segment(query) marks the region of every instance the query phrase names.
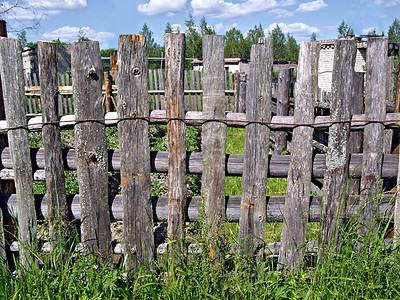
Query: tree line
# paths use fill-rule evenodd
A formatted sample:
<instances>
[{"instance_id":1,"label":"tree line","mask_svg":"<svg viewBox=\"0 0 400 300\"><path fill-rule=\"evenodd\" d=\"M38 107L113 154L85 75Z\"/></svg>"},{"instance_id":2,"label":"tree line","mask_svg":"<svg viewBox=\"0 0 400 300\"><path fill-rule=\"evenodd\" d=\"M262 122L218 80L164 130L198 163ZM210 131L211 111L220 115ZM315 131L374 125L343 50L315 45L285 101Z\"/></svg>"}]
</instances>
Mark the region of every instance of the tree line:
<instances>
[{"instance_id":1,"label":"tree line","mask_svg":"<svg viewBox=\"0 0 400 300\"><path fill-rule=\"evenodd\" d=\"M251 45L258 42L258 38L266 36L263 28L260 23L248 31L246 36L238 29L235 27L225 32L225 57L230 58L235 58L250 59ZM186 30L185 29L186 43L186 58L202 58L202 36L209 34L217 34L212 26L208 25L206 20L203 16L197 26L191 14L185 22ZM272 31L268 33L268 37L271 37L274 41L274 60L297 60L299 53L299 46L294 38L290 33L284 34L281 28L277 25ZM161 57L163 54L163 46L156 43L153 37L153 33L145 23L139 33L147 36L148 50L148 57ZM173 29L169 22L166 24L165 33L172 33ZM179 33L179 30L174 31Z\"/></svg>"}]
</instances>

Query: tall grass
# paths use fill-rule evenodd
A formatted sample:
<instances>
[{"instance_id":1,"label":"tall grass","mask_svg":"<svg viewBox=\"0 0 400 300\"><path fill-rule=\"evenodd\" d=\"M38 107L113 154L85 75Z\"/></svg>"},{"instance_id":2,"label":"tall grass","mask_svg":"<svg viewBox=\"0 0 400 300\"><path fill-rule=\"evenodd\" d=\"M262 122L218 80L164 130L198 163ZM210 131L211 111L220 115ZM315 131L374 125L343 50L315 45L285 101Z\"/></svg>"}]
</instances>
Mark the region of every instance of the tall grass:
<instances>
[{"instance_id":1,"label":"tall grass","mask_svg":"<svg viewBox=\"0 0 400 300\"><path fill-rule=\"evenodd\" d=\"M94 256L76 253L70 249L64 264L57 268L52 268L50 256L44 253L34 253L39 262L29 272L23 272L17 261L14 273L5 266L4 262L0 262L0 299L7 299L224 299L357 299L361 298L372 299L394 299L400 296L399 262L400 258L399 249L391 245L383 246L384 235L373 235L357 239L354 233L354 222L349 222L353 224L345 231L343 242L338 252L327 248L324 259L317 265L313 259L308 259L309 263L304 270L293 273L285 274L274 270L275 264L274 258L267 257L256 264L254 260L242 253L238 255L236 236L226 226L221 232L224 236L218 256L214 260L210 259L207 247L207 230L202 223L197 233L190 241L198 244L202 251L196 254L188 254L187 258L175 263L169 260L168 253L159 257L155 262L156 268L152 273L143 268L127 276L121 265L112 267L104 264Z\"/></svg>"}]
</instances>

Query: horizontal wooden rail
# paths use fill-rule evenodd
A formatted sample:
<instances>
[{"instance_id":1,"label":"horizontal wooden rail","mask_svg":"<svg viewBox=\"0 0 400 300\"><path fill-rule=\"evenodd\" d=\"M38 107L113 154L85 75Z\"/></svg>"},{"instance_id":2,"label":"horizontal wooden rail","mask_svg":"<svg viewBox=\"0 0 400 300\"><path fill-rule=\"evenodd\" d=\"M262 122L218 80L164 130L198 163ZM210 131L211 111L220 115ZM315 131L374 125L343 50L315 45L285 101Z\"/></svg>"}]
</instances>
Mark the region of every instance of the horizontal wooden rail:
<instances>
[{"instance_id":1,"label":"horizontal wooden rail","mask_svg":"<svg viewBox=\"0 0 400 300\"><path fill-rule=\"evenodd\" d=\"M199 126L209 121L220 121L225 123L231 127L245 127L248 123L245 113L226 112L224 120L212 120L203 118L203 113L200 111L187 111L183 120L188 126ZM297 126L303 125L305 124L294 124L294 116L274 116L269 124L265 122L263 123L269 126L272 131L290 131ZM165 110L150 110L150 116L148 119L151 124L167 124L169 120L166 116ZM349 122L351 123L351 130L362 130L364 126L369 123L365 118L365 114L354 114ZM317 116L314 120L314 124L308 124L317 130L327 130L331 124L330 120L330 116ZM386 128L400 128L400 113L387 113L386 118L383 122ZM76 124L75 115L65 115L60 118L60 126L65 129L72 128ZM41 115L28 120L28 128L32 131L40 131L43 125ZM110 112L105 114L105 119L104 121L107 126L115 126L119 120L116 112ZM6 121L0 121L0 133L6 133L7 128ZM102 120L87 120L97 122Z\"/></svg>"},{"instance_id":2,"label":"horizontal wooden rail","mask_svg":"<svg viewBox=\"0 0 400 300\"><path fill-rule=\"evenodd\" d=\"M40 96L40 86L25 86L25 91L26 95L33 96ZM60 94L68 94L72 95L73 91L73 86L59 86L59 90ZM203 89L187 89L189 90L184 90L184 93L203 93ZM149 93L165 94L165 90L148 90L148 94ZM227 90L225 90L225 93L229 93L230 94L235 93L235 90L231 89ZM118 86L116 85L112 85L112 89L113 91L117 91L118 90ZM101 90L105 91L106 87L103 85Z\"/></svg>"},{"instance_id":3,"label":"horizontal wooden rail","mask_svg":"<svg viewBox=\"0 0 400 300\"><path fill-rule=\"evenodd\" d=\"M283 178L287 177L290 161L290 155L270 155L268 162L268 177L274 177ZM243 155L237 154L226 154L225 176L241 176L243 172ZM168 152L158 151L151 151L150 156L151 172L156 173L168 173ZM0 167L0 179L5 180L9 180L14 178L12 167L12 162L9 148L0 148L0 161L2 169ZM31 148L31 155L35 177L36 180L45 180L43 169L45 168L44 149ZM397 176L399 155L395 154L386 154L383 159L382 172L382 178L393 178ZM187 152L187 168L186 172L189 174L203 174L203 154L200 152ZM313 178L324 178L326 154L316 154L313 158ZM361 166L363 153L355 153L351 155L349 170L350 176L356 178L361 176ZM63 149L63 158L65 170L77 170L76 159L76 153L75 149ZM120 171L120 154L118 149L108 149L108 165L109 171Z\"/></svg>"},{"instance_id":4,"label":"horizontal wooden rail","mask_svg":"<svg viewBox=\"0 0 400 300\"><path fill-rule=\"evenodd\" d=\"M266 196L267 222L283 222L283 215L285 203L285 196ZM17 198L16 194L0 194L0 206L3 212L4 218L8 219L16 216L18 212L17 205ZM187 222L191 222L198 221L201 216L201 211L203 203L199 195L194 197L188 197L187 206L185 210L186 215L185 218ZM168 214L168 201L167 197L152 197L153 213L154 222L166 222ZM227 221L232 222L239 222L241 197L239 196L226 196L226 211ZM110 195L109 198L111 220L123 220L122 200L121 195ZM394 204L392 199L395 195L384 194L379 205L379 218L389 219L393 213ZM310 197L309 214L309 222L319 222L321 215L321 199L318 197ZM70 219L72 220L81 218L80 199L79 195L67 195L67 200L70 211ZM35 195L36 212L39 219L44 219L47 215L47 195ZM360 208L357 203L359 195L351 195L348 207L348 217L355 216Z\"/></svg>"},{"instance_id":5,"label":"horizontal wooden rail","mask_svg":"<svg viewBox=\"0 0 400 300\"><path fill-rule=\"evenodd\" d=\"M270 256L275 256L279 254L280 242L273 242L265 244L264 251L265 255ZM318 241L308 241L305 246L305 252L311 254L317 253L318 249ZM202 252L202 247L196 243L191 243L188 247L188 253L193 254L198 254ZM123 248L121 243L114 243L113 246L113 254L123 254ZM167 248L167 243L163 243L158 245L156 251L158 255L163 255ZM9 244L9 250L12 252L19 252L19 242L14 241ZM382 243L382 247L390 247L393 243L393 239L385 239ZM50 242L46 242L41 246L41 251L46 252L50 251ZM82 244L78 243L75 248L75 252L80 252L82 248Z\"/></svg>"}]
</instances>

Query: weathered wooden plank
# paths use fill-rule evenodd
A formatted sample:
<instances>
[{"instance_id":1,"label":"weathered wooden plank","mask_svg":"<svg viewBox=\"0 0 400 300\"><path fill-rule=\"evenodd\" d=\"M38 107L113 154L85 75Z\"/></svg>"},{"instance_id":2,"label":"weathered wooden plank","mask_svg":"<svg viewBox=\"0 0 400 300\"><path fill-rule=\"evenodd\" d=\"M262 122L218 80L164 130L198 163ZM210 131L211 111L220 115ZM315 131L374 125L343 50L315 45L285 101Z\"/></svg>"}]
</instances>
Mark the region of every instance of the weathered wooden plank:
<instances>
[{"instance_id":1,"label":"weathered wooden plank","mask_svg":"<svg viewBox=\"0 0 400 300\"><path fill-rule=\"evenodd\" d=\"M160 90L164 90L164 81L162 69L158 69L158 76L159 88ZM160 93L160 97L161 109L164 110L165 110L165 97L163 93Z\"/></svg>"},{"instance_id":2,"label":"weathered wooden plank","mask_svg":"<svg viewBox=\"0 0 400 300\"><path fill-rule=\"evenodd\" d=\"M185 115L184 88L184 73L185 51L185 34L165 34L165 70L166 74L165 85L165 93L167 108L167 117L171 119L168 124L168 147L169 151L168 184L168 219L167 236L170 241L177 241L170 244L169 251L173 258L174 250L183 251L184 247L184 208L186 205L186 197L187 197L186 184L186 124L180 120L173 119L176 118L181 118Z\"/></svg>"},{"instance_id":3,"label":"weathered wooden plank","mask_svg":"<svg viewBox=\"0 0 400 300\"><path fill-rule=\"evenodd\" d=\"M124 223L123 232L125 260L125 269L130 270L137 269L143 265L150 266L154 256L154 246L151 193L150 162L149 126L147 121L142 119L126 119L119 122L118 128L121 168L121 187L123 207L123 215ZM118 84L119 88L118 95L118 118L128 118L138 116L148 117L149 113L148 106L148 83L147 75L148 71L147 56L147 45L145 36L139 35L120 35L118 43L118 61L119 71Z\"/></svg>"},{"instance_id":4,"label":"weathered wooden plank","mask_svg":"<svg viewBox=\"0 0 400 300\"><path fill-rule=\"evenodd\" d=\"M44 156L46 163L45 169L46 177L46 190L48 197L48 218L51 249L57 251L54 257L58 257L58 253L62 248L66 241L70 239L71 230L68 215L68 208L66 198L65 179L60 130L60 126L57 122L59 117L58 110L58 83L57 60L57 44L38 41L38 58L40 77L42 109L42 116L44 124L42 131L43 142L44 146Z\"/></svg>"},{"instance_id":5,"label":"weathered wooden plank","mask_svg":"<svg viewBox=\"0 0 400 300\"><path fill-rule=\"evenodd\" d=\"M285 196L266 196L266 209L269 222L283 222L284 218ZM201 196L188 197L187 205L184 209L186 222L195 222L201 220L203 216L199 208L203 204ZM14 214L18 214L17 197L15 194L0 194L0 207L3 212L5 221L15 218ZM152 212L154 221L159 222L166 222L168 218L168 197L152 197ZM226 217L228 222L239 222L240 210L241 196L226 196ZM119 221L123 220L123 216L122 195L109 195L108 201L110 209L110 216L112 220ZM379 213L378 217L382 219L388 219L392 217L394 206L393 199L393 195L384 194L381 199L379 205ZM321 215L321 205L322 199L314 196L310 198L309 213L309 222L319 222ZM81 218L80 201L80 195L67 195L67 200L69 207L71 221L75 219ZM48 199L47 195L35 195L36 211L39 220L45 219L47 215ZM356 217L359 208L357 195L350 195L349 204L346 215L349 217ZM12 216L10 212L14 213Z\"/></svg>"},{"instance_id":6,"label":"weathered wooden plank","mask_svg":"<svg viewBox=\"0 0 400 300\"><path fill-rule=\"evenodd\" d=\"M108 259L111 252L111 238L109 213L107 200L108 194L107 155L105 125L100 121L104 119L104 110L102 92L102 79L103 75L98 42L87 41L73 43L71 51L71 65L73 84L73 95L76 121L75 130L75 140L77 155L77 171L81 201L81 238L86 250L91 252L103 259ZM96 122L84 121L90 119L101 120Z\"/></svg>"},{"instance_id":7,"label":"weathered wooden plank","mask_svg":"<svg viewBox=\"0 0 400 300\"><path fill-rule=\"evenodd\" d=\"M184 100L185 98L185 110L189 111L194 109L191 108L193 101L194 96L191 94L185 93ZM188 90L189 88L188 72L186 69L184 72L184 90ZM189 74L191 76L193 71L192 69ZM193 90L193 86L189 87Z\"/></svg>"},{"instance_id":8,"label":"weathered wooden plank","mask_svg":"<svg viewBox=\"0 0 400 300\"><path fill-rule=\"evenodd\" d=\"M251 255L257 255L259 251L258 248L263 247L263 242L265 234L266 213L265 208L265 198L267 183L267 171L269 147L269 138L270 132L269 128L260 124L251 123L246 128L245 137L244 161L242 183L242 200L240 212L239 231L239 240L244 246L244 250ZM252 45L251 54L251 60L248 97L246 105L246 117L247 121L262 121L269 122L271 119L271 97L273 54L273 50L272 39L261 39L258 44Z\"/></svg>"},{"instance_id":9,"label":"weathered wooden plank","mask_svg":"<svg viewBox=\"0 0 400 300\"><path fill-rule=\"evenodd\" d=\"M60 111L59 115L67 114L68 112L67 97L68 97L67 95L63 95L61 96L62 102L62 106L60 107ZM64 86L66 85L65 76L63 75L61 75L61 85Z\"/></svg>"},{"instance_id":10,"label":"weathered wooden plank","mask_svg":"<svg viewBox=\"0 0 400 300\"><path fill-rule=\"evenodd\" d=\"M277 107L277 116L289 116L289 98L290 76L290 69L281 69L279 72L278 84ZM275 154L280 155L287 147L287 132L277 131L275 134Z\"/></svg>"},{"instance_id":11,"label":"weathered wooden plank","mask_svg":"<svg viewBox=\"0 0 400 300\"><path fill-rule=\"evenodd\" d=\"M351 101L351 115L362 114L364 113L364 73L360 72L355 72L353 75L352 100ZM348 145L349 143L349 153L362 153L363 133L362 131L354 131L350 133ZM358 195L360 190L360 178L355 179L352 172L349 173L351 178L349 182L349 193ZM361 164L359 167L361 171Z\"/></svg>"},{"instance_id":12,"label":"weathered wooden plank","mask_svg":"<svg viewBox=\"0 0 400 300\"><path fill-rule=\"evenodd\" d=\"M152 105L153 109L160 109L158 102L158 100L155 96L154 94L150 94L150 102ZM152 90L156 88L153 83L152 70L148 70L148 76L150 89Z\"/></svg>"},{"instance_id":13,"label":"weathered wooden plank","mask_svg":"<svg viewBox=\"0 0 400 300\"><path fill-rule=\"evenodd\" d=\"M203 172L202 181L202 193L204 201L205 216L207 217L210 227L210 234L215 235L225 219L225 161L227 125L220 122L209 122L202 125ZM225 74L224 63L224 36L218 35L205 35L203 38L203 43L202 47L203 51L203 113L204 117L212 119L223 119L225 116L225 93L224 78Z\"/></svg>"},{"instance_id":14,"label":"weathered wooden plank","mask_svg":"<svg viewBox=\"0 0 400 300\"><path fill-rule=\"evenodd\" d=\"M5 239L4 235L3 226L7 224L3 220L3 215L0 211L0 259L6 260L5 243ZM15 187L14 182L10 180L6 181L0 180L0 193L9 193L7 194L15 193ZM1 80L1 71L0 74L0 120L4 120L6 119L3 94ZM0 37L7 37L7 30L6 21L0 19ZM7 136L8 135L4 134L0 136L0 147L8 147L8 141Z\"/></svg>"},{"instance_id":15,"label":"weathered wooden plank","mask_svg":"<svg viewBox=\"0 0 400 300\"><path fill-rule=\"evenodd\" d=\"M202 111L202 98L201 100L200 90L202 90L201 85L202 72L198 71L194 71L195 79L195 91L199 91L199 92L195 92L195 97L194 95L195 101L195 106L193 110Z\"/></svg>"},{"instance_id":16,"label":"weathered wooden plank","mask_svg":"<svg viewBox=\"0 0 400 300\"><path fill-rule=\"evenodd\" d=\"M384 125L380 123L370 123L365 126L364 133L364 150L362 167L361 186L360 201L364 208L360 215L363 226L362 231L365 234L375 229L374 215L377 209L376 204L378 195L380 191L382 159L383 159L383 147ZM365 116L366 120L371 120L380 121L385 119L385 104L387 96L387 56L388 46L387 37L379 37L374 38L369 38L367 44L367 62L366 83L365 106Z\"/></svg>"},{"instance_id":17,"label":"weathered wooden plank","mask_svg":"<svg viewBox=\"0 0 400 300\"><path fill-rule=\"evenodd\" d=\"M69 114L73 114L74 113L72 100L72 96L71 94L67 94L69 111ZM66 82L67 86L71 85L70 84L70 78L68 73L65 74Z\"/></svg>"},{"instance_id":18,"label":"weathered wooden plank","mask_svg":"<svg viewBox=\"0 0 400 300\"><path fill-rule=\"evenodd\" d=\"M270 155L268 162L268 177L273 177L286 178L288 174L290 159L290 155ZM235 154L227 154L225 160L225 176L241 176L243 172L243 155ZM156 151L150 151L151 172L168 173L168 152ZM397 178L398 164L399 159L397 154L388 154L384 156L382 168L382 178ZM187 163L186 170L187 174L196 174L201 175L203 172L203 153L187 152ZM0 179L8 178L12 180L14 177L12 170L12 163L9 148L0 148L0 155L1 165L6 169L0 169ZM45 180L44 174L39 176L39 172L45 168L44 149L31 149L31 157L35 172L34 174L37 180ZM312 177L318 179L323 178L325 170L325 154L318 154L313 157L313 170ZM73 149L63 149L63 161L65 170L77 170L76 157L76 151ZM362 153L351 155L349 166L349 173L356 178L360 178L361 172ZM108 149L108 159L109 171L120 171L120 154L119 149Z\"/></svg>"},{"instance_id":19,"label":"weathered wooden plank","mask_svg":"<svg viewBox=\"0 0 400 300\"><path fill-rule=\"evenodd\" d=\"M18 216L18 237L23 246L21 250L20 261L21 267L29 269L34 262L30 253L34 244L37 225L36 218L33 194L33 188L32 167L30 155L27 128L23 126L26 124L26 102L24 92L24 81L22 57L22 48L20 42L17 40L6 38L0 38L0 73L2 76L2 87L3 93L7 127L13 129L8 131L8 139L13 162L13 168L15 176L15 184L17 196Z\"/></svg>"},{"instance_id":20,"label":"weathered wooden plank","mask_svg":"<svg viewBox=\"0 0 400 300\"><path fill-rule=\"evenodd\" d=\"M337 123L332 125L329 129L328 151L326 157L326 166L324 178L324 190L321 229L321 236L320 253L321 257L326 247L338 247L339 245L344 228L343 217L346 211L346 201L348 193L348 167L350 158L349 145L350 125L347 123ZM351 106L352 96L351 91L354 85L353 81L354 67L357 47L357 43L355 39L339 39L335 41L334 62L333 66L330 116L332 122L342 121L350 119L351 113Z\"/></svg>"},{"instance_id":21,"label":"weathered wooden plank","mask_svg":"<svg viewBox=\"0 0 400 300\"><path fill-rule=\"evenodd\" d=\"M312 150L313 128L304 126L300 126L293 129L292 148L296 151L292 151L287 183L287 196L284 213L284 222L282 231L279 264L278 268L292 271L301 268L303 263L304 251L302 246L305 242L308 219L311 183L312 165ZM296 123L307 123L314 119L314 107L318 77L317 75L320 44L316 42L301 42L297 74L295 105L295 111L294 118Z\"/></svg>"}]
</instances>

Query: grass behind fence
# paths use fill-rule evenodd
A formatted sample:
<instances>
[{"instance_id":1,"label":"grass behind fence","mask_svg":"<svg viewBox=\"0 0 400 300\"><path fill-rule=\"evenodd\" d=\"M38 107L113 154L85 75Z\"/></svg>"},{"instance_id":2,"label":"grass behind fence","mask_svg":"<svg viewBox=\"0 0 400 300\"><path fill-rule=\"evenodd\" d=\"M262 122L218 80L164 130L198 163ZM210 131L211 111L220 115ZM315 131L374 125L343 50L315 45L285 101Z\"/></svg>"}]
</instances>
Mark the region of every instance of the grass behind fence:
<instances>
[{"instance_id":1,"label":"grass behind fence","mask_svg":"<svg viewBox=\"0 0 400 300\"><path fill-rule=\"evenodd\" d=\"M345 298L354 299L394 299L400 296L399 262L400 256L399 248L391 246L382 246L383 235L372 235L354 242L355 222L349 222L350 226L345 233L341 249L338 253L328 248L325 259L319 264L312 264L316 260L311 260L304 270L291 274L285 274L274 270L275 260L266 258L257 264L248 256L232 251L232 245L237 242L236 237L228 230L223 231L226 243L222 245L219 259L212 260L208 257L206 228L203 223L193 238L202 248L203 252L191 256L177 264L171 263L167 255L159 258L155 263L157 268L152 272L148 272L144 267L127 276L122 265L112 268L90 255L79 255L70 250L66 260L56 268L51 267L52 260L49 254L33 252L39 262L29 271L23 271L17 262L16 272L12 272L0 261L0 299L7 299L341 299Z\"/></svg>"}]
</instances>

